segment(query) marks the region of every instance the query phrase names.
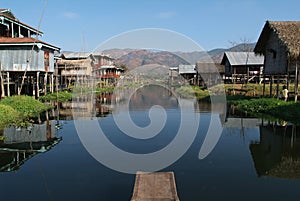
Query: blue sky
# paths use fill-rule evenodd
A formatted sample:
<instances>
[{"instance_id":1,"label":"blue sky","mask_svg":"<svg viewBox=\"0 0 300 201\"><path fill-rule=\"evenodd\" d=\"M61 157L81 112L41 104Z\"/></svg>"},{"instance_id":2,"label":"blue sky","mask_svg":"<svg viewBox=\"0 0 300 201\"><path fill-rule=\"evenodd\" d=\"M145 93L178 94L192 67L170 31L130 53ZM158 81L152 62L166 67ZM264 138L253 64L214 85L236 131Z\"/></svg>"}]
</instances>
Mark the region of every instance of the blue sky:
<instances>
[{"instance_id":1,"label":"blue sky","mask_svg":"<svg viewBox=\"0 0 300 201\"><path fill-rule=\"evenodd\" d=\"M118 34L135 29L148 28L159 28L168 29L183 34L195 41L206 50L210 50L216 48L227 48L231 46L230 41L239 42L244 39L248 41L255 42L258 38L264 24L266 20L300 20L300 0L294 0L279 1L271 0L191 0L182 1L178 0L110 0L105 1L101 0L48 0L48 2L44 0L1 0L0 7L5 8L10 8L19 20L38 29L40 18L41 24L40 28L44 33L42 40L58 46L63 50L78 51L91 51L104 41ZM43 16L41 19L43 8L46 8Z\"/></svg>"}]
</instances>

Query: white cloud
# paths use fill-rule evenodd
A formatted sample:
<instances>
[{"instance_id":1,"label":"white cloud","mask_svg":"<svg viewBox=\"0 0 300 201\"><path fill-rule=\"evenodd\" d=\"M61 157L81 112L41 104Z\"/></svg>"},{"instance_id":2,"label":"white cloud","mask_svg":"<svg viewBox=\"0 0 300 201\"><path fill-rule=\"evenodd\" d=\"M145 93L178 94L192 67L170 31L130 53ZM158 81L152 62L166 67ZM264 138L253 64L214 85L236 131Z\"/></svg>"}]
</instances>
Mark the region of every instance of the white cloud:
<instances>
[{"instance_id":1,"label":"white cloud","mask_svg":"<svg viewBox=\"0 0 300 201\"><path fill-rule=\"evenodd\" d=\"M75 19L79 18L79 14L72 12L68 12L70 11L66 12L63 14L65 18L70 19Z\"/></svg>"},{"instance_id":2,"label":"white cloud","mask_svg":"<svg viewBox=\"0 0 300 201\"><path fill-rule=\"evenodd\" d=\"M157 16L158 18L163 19L168 19L172 18L176 16L176 13L174 12L160 12Z\"/></svg>"}]
</instances>

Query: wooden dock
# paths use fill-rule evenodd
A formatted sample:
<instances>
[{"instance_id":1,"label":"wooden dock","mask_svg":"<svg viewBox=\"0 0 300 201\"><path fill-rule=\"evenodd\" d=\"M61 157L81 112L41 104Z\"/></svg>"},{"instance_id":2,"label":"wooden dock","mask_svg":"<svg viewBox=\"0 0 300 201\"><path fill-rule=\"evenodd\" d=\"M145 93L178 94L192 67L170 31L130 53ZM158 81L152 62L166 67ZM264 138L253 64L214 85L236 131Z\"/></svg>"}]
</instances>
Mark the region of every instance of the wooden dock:
<instances>
[{"instance_id":1,"label":"wooden dock","mask_svg":"<svg viewBox=\"0 0 300 201\"><path fill-rule=\"evenodd\" d=\"M131 201L179 201L179 199L177 193L175 180L174 173L172 172L155 172L151 173L147 172L137 172L135 182L133 194Z\"/></svg>"}]
</instances>

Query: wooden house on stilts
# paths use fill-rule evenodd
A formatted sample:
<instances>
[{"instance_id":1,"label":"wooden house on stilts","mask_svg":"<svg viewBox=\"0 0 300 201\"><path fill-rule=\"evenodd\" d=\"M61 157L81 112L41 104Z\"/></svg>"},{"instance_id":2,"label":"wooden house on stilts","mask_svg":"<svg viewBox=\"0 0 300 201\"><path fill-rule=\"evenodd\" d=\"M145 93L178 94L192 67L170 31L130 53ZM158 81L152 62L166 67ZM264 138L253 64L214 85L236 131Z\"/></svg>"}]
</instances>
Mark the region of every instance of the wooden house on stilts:
<instances>
[{"instance_id":1,"label":"wooden house on stilts","mask_svg":"<svg viewBox=\"0 0 300 201\"><path fill-rule=\"evenodd\" d=\"M17 94L26 94L35 96L38 98L41 93L45 94L48 92L53 92L54 88L54 52L60 50L60 48L37 39L39 35L42 36L42 32L18 20L9 9L0 9L0 81L1 85L0 89L1 93L1 97Z\"/></svg>"},{"instance_id":2,"label":"wooden house on stilts","mask_svg":"<svg viewBox=\"0 0 300 201\"><path fill-rule=\"evenodd\" d=\"M300 46L300 21L267 21L264 26L254 50L254 52L258 54L262 54L265 56L264 67L264 77L270 79L270 96L272 96L272 84L275 83L277 84L276 92L277 98L279 95L279 84L283 79L289 89L290 83L294 83L294 89L295 97L295 101L297 101L298 92L299 74L300 56L299 58Z\"/></svg>"}]
</instances>

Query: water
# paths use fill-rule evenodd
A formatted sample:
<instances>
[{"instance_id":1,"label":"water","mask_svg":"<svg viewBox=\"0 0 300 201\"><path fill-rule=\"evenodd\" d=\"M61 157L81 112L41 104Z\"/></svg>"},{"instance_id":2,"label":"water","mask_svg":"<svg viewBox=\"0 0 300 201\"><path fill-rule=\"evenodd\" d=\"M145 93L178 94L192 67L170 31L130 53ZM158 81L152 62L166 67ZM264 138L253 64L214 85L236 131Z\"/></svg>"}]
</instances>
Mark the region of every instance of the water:
<instances>
[{"instance_id":1,"label":"water","mask_svg":"<svg viewBox=\"0 0 300 201\"><path fill-rule=\"evenodd\" d=\"M223 131L221 137L213 151L203 160L198 160L198 154L207 131L210 117L209 104L201 103L194 112L200 112L201 119L197 136L189 150L175 163L160 171L174 171L179 198L183 201L210 200L297 200L300 195L300 158L299 127L279 122L269 122L261 119L241 118L228 118L223 124ZM57 121L51 117L46 122L28 130L12 129L8 130L11 138L4 131L5 140L0 142L0 162L1 166L0 181L1 200L9 201L14 200L70 200L74 201L91 200L104 200L108 201L131 200L135 176L130 174L120 173L110 169L97 162L86 150L79 139L73 121L66 117L66 110L61 110L64 120ZM107 135L114 144L124 150L140 153L146 153L159 150L168 144L174 137L174 133L177 128L173 122L179 122L180 112L174 104L167 106L166 113L169 118L166 126L159 135L147 142L137 143L141 141L122 135L114 123L111 114L98 119L104 130L109 131ZM145 108L140 105L131 111L131 117L138 125L145 125L149 124L148 101Z\"/></svg>"}]
</instances>

